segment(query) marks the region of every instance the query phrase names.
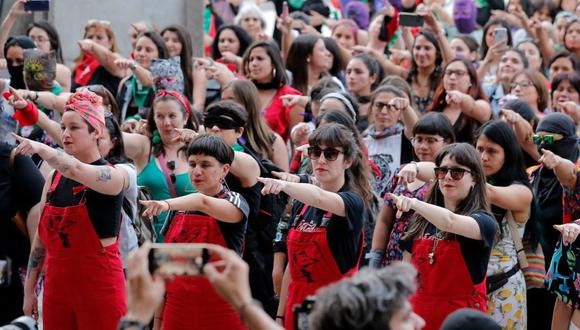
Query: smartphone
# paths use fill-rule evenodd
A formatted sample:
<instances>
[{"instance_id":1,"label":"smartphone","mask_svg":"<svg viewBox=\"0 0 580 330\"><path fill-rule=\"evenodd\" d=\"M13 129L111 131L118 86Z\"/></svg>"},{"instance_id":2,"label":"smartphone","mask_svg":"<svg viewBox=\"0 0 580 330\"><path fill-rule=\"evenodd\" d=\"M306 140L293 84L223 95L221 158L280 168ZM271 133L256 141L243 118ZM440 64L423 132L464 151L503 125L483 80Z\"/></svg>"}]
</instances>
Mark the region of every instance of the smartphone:
<instances>
[{"instance_id":1,"label":"smartphone","mask_svg":"<svg viewBox=\"0 0 580 330\"><path fill-rule=\"evenodd\" d=\"M391 19L392 18L387 15L385 15L382 22L378 37L379 40L382 41L386 42L390 41L391 36L389 35L388 30L388 25Z\"/></svg>"},{"instance_id":2,"label":"smartphone","mask_svg":"<svg viewBox=\"0 0 580 330\"><path fill-rule=\"evenodd\" d=\"M198 276L203 274L203 267L209 262L210 258L209 245L201 243L193 243L189 244L183 243L153 243L149 255L149 270L151 274L157 274L163 277L180 276Z\"/></svg>"},{"instance_id":3,"label":"smartphone","mask_svg":"<svg viewBox=\"0 0 580 330\"><path fill-rule=\"evenodd\" d=\"M495 44L502 43L507 45L508 37L506 28L497 28L494 32L494 42Z\"/></svg>"},{"instance_id":4,"label":"smartphone","mask_svg":"<svg viewBox=\"0 0 580 330\"><path fill-rule=\"evenodd\" d=\"M313 308L316 301L316 296L308 296L301 305L295 305L293 309L294 317L294 328L298 330L309 330L309 316Z\"/></svg>"},{"instance_id":5,"label":"smartphone","mask_svg":"<svg viewBox=\"0 0 580 330\"><path fill-rule=\"evenodd\" d=\"M39 11L49 11L49 1L47 0L29 0L24 3L24 9L26 12Z\"/></svg>"},{"instance_id":6,"label":"smartphone","mask_svg":"<svg viewBox=\"0 0 580 330\"><path fill-rule=\"evenodd\" d=\"M419 14L405 13L400 13L399 16L399 26L418 27L423 26L424 22L424 16L418 15Z\"/></svg>"}]
</instances>

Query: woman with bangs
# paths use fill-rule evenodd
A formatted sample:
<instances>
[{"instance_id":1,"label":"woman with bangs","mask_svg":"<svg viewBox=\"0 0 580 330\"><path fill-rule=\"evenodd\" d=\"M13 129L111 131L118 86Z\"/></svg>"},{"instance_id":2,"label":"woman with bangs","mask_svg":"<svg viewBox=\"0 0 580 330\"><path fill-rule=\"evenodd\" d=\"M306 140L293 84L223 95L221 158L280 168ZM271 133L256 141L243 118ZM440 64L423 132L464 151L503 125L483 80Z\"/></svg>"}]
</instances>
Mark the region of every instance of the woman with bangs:
<instances>
[{"instance_id":1,"label":"woman with bangs","mask_svg":"<svg viewBox=\"0 0 580 330\"><path fill-rule=\"evenodd\" d=\"M197 126L196 118L192 114L189 102L183 95L173 91L162 91L156 95L152 103L152 108L147 117L147 135L128 133L123 133L127 157L133 161L137 169L139 185L147 187L153 199L158 200L187 195L195 191L191 184L187 168L187 160L182 149L195 133ZM162 242L164 237L161 231L164 221L160 221L154 225L158 242ZM158 219L164 220L167 214L163 213Z\"/></svg>"},{"instance_id":2,"label":"woman with bangs","mask_svg":"<svg viewBox=\"0 0 580 330\"><path fill-rule=\"evenodd\" d=\"M242 254L249 211L249 205L239 193L231 191L224 182L234 160L234 150L220 137L205 134L195 137L187 148L188 169L192 183L198 192L175 198L151 201L140 201L146 208L144 214L156 215L172 211L178 211L171 219L165 240L166 243L204 243L215 244ZM241 312L248 302L240 301L235 310L215 292L208 280L201 276L177 276L168 282L165 301L156 313L154 324L155 329L246 329L236 310Z\"/></svg>"},{"instance_id":3,"label":"woman with bangs","mask_svg":"<svg viewBox=\"0 0 580 330\"><path fill-rule=\"evenodd\" d=\"M403 251L400 244L403 236L411 222L413 212L407 212L401 217L395 217L394 205L389 198L385 195L384 204L378 216L372 240L372 251L367 257L369 261L369 267L378 268L403 259ZM421 162L433 162L440 149L447 145L456 142L452 126L447 117L439 113L428 113L419 119L413 129L412 143L416 157ZM432 185L429 180L424 181L416 179L411 182L399 181L399 172L407 166L401 163L401 167L396 170L386 189L387 193L401 194L409 197L424 200ZM409 167L415 167L418 171L418 164L411 161Z\"/></svg>"},{"instance_id":4,"label":"woman with bangs","mask_svg":"<svg viewBox=\"0 0 580 330\"><path fill-rule=\"evenodd\" d=\"M477 74L470 62L464 59L455 59L446 66L444 72L444 77L440 83L436 90L433 102L429 108L429 111L441 112L448 117L454 128L456 138L458 142L474 143L474 132L481 124L489 120L492 116L492 110L479 83Z\"/></svg>"},{"instance_id":5,"label":"woman with bangs","mask_svg":"<svg viewBox=\"0 0 580 330\"><path fill-rule=\"evenodd\" d=\"M435 160L435 172L437 179L430 191L426 201L395 194L389 195L397 209L397 217L411 210L415 212L413 220L402 242L405 250L403 260L409 261L417 268L419 275L419 288L412 300L414 311L426 321L428 330L439 329L445 317L461 307L469 307L486 312L486 290L485 283L486 271L497 228L497 224L489 212L486 190L485 176L479 156L473 146L465 143L456 143L445 147L439 152Z\"/></svg>"},{"instance_id":6,"label":"woman with bangs","mask_svg":"<svg viewBox=\"0 0 580 330\"><path fill-rule=\"evenodd\" d=\"M115 63L116 59L120 58L119 49L117 45L116 38L111 26L111 22L99 20L90 20L85 27L83 39L78 42L81 53L74 61L71 90L75 90L82 86L99 84L105 86L113 95L117 94L119 82L125 76L126 72L118 67Z\"/></svg>"},{"instance_id":7,"label":"woman with bangs","mask_svg":"<svg viewBox=\"0 0 580 330\"><path fill-rule=\"evenodd\" d=\"M277 321L285 325L286 329L294 329L293 307L297 304L301 304L306 297L315 293L317 289L351 275L357 271L361 258L363 242L363 216L366 204L371 198L367 162L352 132L339 124L329 124L317 129L310 135L308 153L318 185L290 182L265 178L258 179L264 184L262 194L277 194L283 192L296 200L292 208L291 222L287 243L289 263L284 275L278 308Z\"/></svg>"}]
</instances>

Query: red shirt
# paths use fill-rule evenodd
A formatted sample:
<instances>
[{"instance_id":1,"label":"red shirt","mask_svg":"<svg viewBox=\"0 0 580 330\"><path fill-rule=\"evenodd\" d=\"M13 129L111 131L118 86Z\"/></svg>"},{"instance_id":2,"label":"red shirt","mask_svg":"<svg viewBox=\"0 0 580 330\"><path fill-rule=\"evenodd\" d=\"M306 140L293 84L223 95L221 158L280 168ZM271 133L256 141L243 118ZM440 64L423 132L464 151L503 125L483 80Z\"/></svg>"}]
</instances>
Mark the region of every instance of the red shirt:
<instances>
[{"instance_id":1,"label":"red shirt","mask_svg":"<svg viewBox=\"0 0 580 330\"><path fill-rule=\"evenodd\" d=\"M283 85L277 92L263 112L264 118L271 129L282 137L286 143L290 135L289 126L290 125L289 116L293 106L285 106L282 101L281 97L285 95L302 95L302 93L295 89L287 85Z\"/></svg>"}]
</instances>

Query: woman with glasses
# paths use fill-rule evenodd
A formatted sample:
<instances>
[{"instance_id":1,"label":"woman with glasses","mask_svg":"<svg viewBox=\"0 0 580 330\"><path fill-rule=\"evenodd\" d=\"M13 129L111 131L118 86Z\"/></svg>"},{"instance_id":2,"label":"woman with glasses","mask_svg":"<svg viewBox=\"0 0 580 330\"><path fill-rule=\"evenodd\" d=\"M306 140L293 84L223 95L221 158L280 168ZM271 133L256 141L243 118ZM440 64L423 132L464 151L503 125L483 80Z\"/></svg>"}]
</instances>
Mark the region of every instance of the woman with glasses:
<instances>
[{"instance_id":1,"label":"woman with glasses","mask_svg":"<svg viewBox=\"0 0 580 330\"><path fill-rule=\"evenodd\" d=\"M454 128L455 136L457 141L473 144L474 140L474 132L481 124L489 120L492 115L492 111L479 82L476 72L470 62L464 59L453 59L444 69L444 76L436 90L432 104L427 110L441 112L448 117Z\"/></svg>"},{"instance_id":2,"label":"woman with glasses","mask_svg":"<svg viewBox=\"0 0 580 330\"><path fill-rule=\"evenodd\" d=\"M412 136L412 130L418 118L416 112L412 107L406 94L397 88L389 86L381 86L374 91L371 97L369 117L372 123L367 130L363 133L365 145L368 149L368 155L378 168L381 174L374 183L374 190L381 198L384 194L384 191L387 184L393 175L396 168L403 164L409 163L413 157L411 142L409 140Z\"/></svg>"},{"instance_id":3,"label":"woman with glasses","mask_svg":"<svg viewBox=\"0 0 580 330\"><path fill-rule=\"evenodd\" d=\"M58 32L50 23L43 21L30 23L26 31L26 36L32 39L38 49L44 52L54 51L57 60L56 75L56 80L62 87L63 91L68 92L71 88L71 71L64 63L62 53L62 49ZM24 10L24 2L20 1L16 1L10 9L0 29L0 44L2 48L6 41L19 17L23 17L27 14Z\"/></svg>"},{"instance_id":4,"label":"woman with glasses","mask_svg":"<svg viewBox=\"0 0 580 330\"><path fill-rule=\"evenodd\" d=\"M68 101L62 120L62 139L64 152L34 141L15 136L20 143L16 149L19 154L37 154L56 170L45 183L46 201L36 236L32 245L25 287L24 313L28 316L36 312L36 299L35 290L38 278L44 267L45 275L43 298L43 324L46 329L114 329L126 311L125 294L125 283L118 244L123 200L123 189L127 179L124 171L111 165L102 158L98 144L105 128L104 108L99 97L88 90L75 93ZM12 99L18 103L27 101Z\"/></svg>"},{"instance_id":5,"label":"woman with glasses","mask_svg":"<svg viewBox=\"0 0 580 330\"><path fill-rule=\"evenodd\" d=\"M120 79L124 77L126 72L118 67L115 62L120 56L114 32L109 21L98 20L89 20L86 25L84 31L83 39L78 42L79 47L81 52L74 62L71 90L76 90L77 87L89 85L100 84L106 87L113 95L117 94Z\"/></svg>"},{"instance_id":6,"label":"woman with glasses","mask_svg":"<svg viewBox=\"0 0 580 330\"><path fill-rule=\"evenodd\" d=\"M419 287L412 301L414 311L426 321L426 329L438 329L447 315L463 306L486 311L486 294L485 279L487 266L497 228L496 222L489 212L486 190L485 174L476 150L471 145L464 143L456 143L445 147L439 152L435 160L435 172L437 179L430 191L426 201L401 195L389 194L397 210L397 217L411 210L415 212L414 218L405 237L403 237L404 259L410 261L419 271Z\"/></svg>"},{"instance_id":7,"label":"woman with glasses","mask_svg":"<svg viewBox=\"0 0 580 330\"><path fill-rule=\"evenodd\" d=\"M308 156L311 160L318 186L305 183L297 183L265 178L258 179L265 185L261 194L277 194L283 192L296 200L292 208L291 223L287 241L288 258L289 262L283 280L277 317L277 321L285 325L286 329L294 329L293 307L297 304L301 304L306 297L315 293L317 289L339 280L356 272L362 256L363 236L363 216L366 204L372 197L369 185L367 161L357 143L354 134L340 124L328 124L314 131L309 138Z\"/></svg>"},{"instance_id":8,"label":"woman with glasses","mask_svg":"<svg viewBox=\"0 0 580 330\"><path fill-rule=\"evenodd\" d=\"M413 213L408 211L401 217L395 217L395 211L394 206L390 199L386 197L385 202L377 218L372 239L372 250L368 257L370 267L378 268L403 259L403 251L400 245L401 240L411 221ZM447 117L439 113L428 113L419 119L413 129L413 136L412 141L414 153L420 162L433 162L440 149L447 145L456 142L453 129ZM396 171L386 188L387 193L401 194L424 201L431 186L429 181L414 180L413 182L399 181L399 172L406 167L402 164ZM409 166L418 168L417 163L411 162Z\"/></svg>"},{"instance_id":9,"label":"woman with glasses","mask_svg":"<svg viewBox=\"0 0 580 330\"><path fill-rule=\"evenodd\" d=\"M554 252L560 239L560 232L554 229L554 225L566 224L580 217L580 196L578 184L578 168L575 164L579 157L578 142L578 137L576 133L576 126L570 117L562 113L552 113L545 116L538 125L534 140L541 152L540 165L528 169L532 186L542 212L541 231L540 243L544 254L546 267L551 263L553 254L556 258L560 258L559 254ZM545 307L554 305L554 296L550 295L545 289L534 289L528 291L528 302L530 321L535 323L549 329L552 318L552 309ZM554 310L556 316L558 309L565 306L558 302ZM556 287L552 287L552 291L563 293ZM569 291L565 296L570 295Z\"/></svg>"},{"instance_id":10,"label":"woman with glasses","mask_svg":"<svg viewBox=\"0 0 580 330\"><path fill-rule=\"evenodd\" d=\"M152 108L147 117L147 136L139 134L124 133L126 155L134 162L137 169L139 185L147 187L153 199L158 200L171 198L186 195L195 191L191 184L187 169L187 160L182 149L186 145L186 141L190 141L186 137L193 134L197 129L197 124L190 108L190 104L184 96L176 92L170 91L162 91L156 95L152 103ZM155 229L158 235L158 241L163 242L163 236L160 232L167 214L162 212L159 222L155 224Z\"/></svg>"},{"instance_id":11,"label":"woman with glasses","mask_svg":"<svg viewBox=\"0 0 580 330\"><path fill-rule=\"evenodd\" d=\"M499 238L492 250L487 270L487 312L502 328L517 329L526 329L527 318L526 307L526 284L524 276L521 270L525 265L519 265L518 251L521 247L521 239L514 240L515 235L520 235L518 230L523 229L531 215L533 194L523 163L523 155L519 145L513 142L517 139L510 124L501 121L491 121L481 127L477 141L476 148L480 155L484 172L487 178L487 190L489 201L492 206L492 212L499 226ZM524 254L519 256L525 258Z\"/></svg>"},{"instance_id":12,"label":"woman with glasses","mask_svg":"<svg viewBox=\"0 0 580 330\"><path fill-rule=\"evenodd\" d=\"M510 84L510 93L522 100L528 102L538 117L542 117L549 104L549 99L548 90L546 84L546 78L540 73L531 69L525 69L514 76Z\"/></svg>"},{"instance_id":13,"label":"woman with glasses","mask_svg":"<svg viewBox=\"0 0 580 330\"><path fill-rule=\"evenodd\" d=\"M234 161L235 154L232 148L220 137L208 135L198 135L187 148L188 171L191 182L198 192L179 197L153 201L141 201L146 207L145 214L156 215L173 211L179 211L171 220L165 239L165 243L205 243L216 244L232 250L241 256L244 246L244 239L249 213L249 205L239 193L231 191L224 182ZM154 321L154 329L245 329L238 313L216 293L207 279L199 276L178 276L167 282L167 291L164 304L156 313ZM244 305L233 306L241 313Z\"/></svg>"}]
</instances>

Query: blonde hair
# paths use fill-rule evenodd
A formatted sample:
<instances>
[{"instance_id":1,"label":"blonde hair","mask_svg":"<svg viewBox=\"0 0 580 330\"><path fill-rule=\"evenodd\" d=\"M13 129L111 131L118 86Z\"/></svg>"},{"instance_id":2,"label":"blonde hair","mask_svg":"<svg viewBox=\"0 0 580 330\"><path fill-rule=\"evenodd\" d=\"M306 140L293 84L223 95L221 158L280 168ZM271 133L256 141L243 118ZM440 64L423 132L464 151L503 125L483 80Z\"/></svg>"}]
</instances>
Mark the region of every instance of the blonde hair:
<instances>
[{"instance_id":1,"label":"blonde hair","mask_svg":"<svg viewBox=\"0 0 580 330\"><path fill-rule=\"evenodd\" d=\"M92 20L87 23L84 30L83 39L85 39L89 30L89 29L93 28L97 31L104 31L107 35L112 45L110 50L114 53L119 53L120 51L117 44L115 34L110 23L105 21L100 21ZM83 51L74 59L74 64L73 71L81 63L85 56Z\"/></svg>"}]
</instances>

